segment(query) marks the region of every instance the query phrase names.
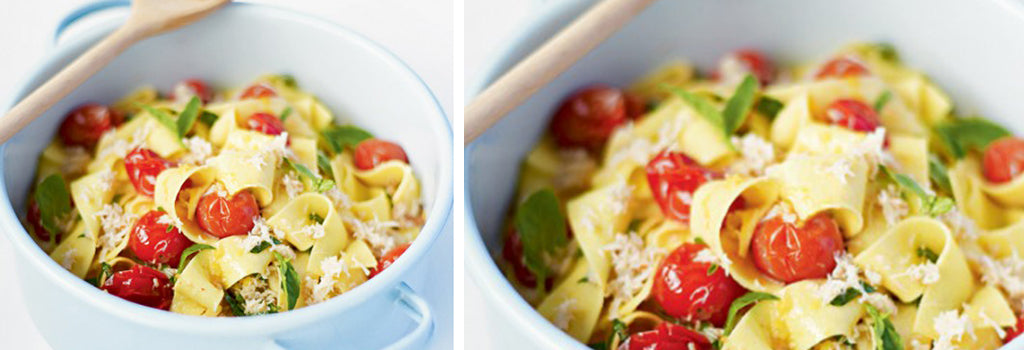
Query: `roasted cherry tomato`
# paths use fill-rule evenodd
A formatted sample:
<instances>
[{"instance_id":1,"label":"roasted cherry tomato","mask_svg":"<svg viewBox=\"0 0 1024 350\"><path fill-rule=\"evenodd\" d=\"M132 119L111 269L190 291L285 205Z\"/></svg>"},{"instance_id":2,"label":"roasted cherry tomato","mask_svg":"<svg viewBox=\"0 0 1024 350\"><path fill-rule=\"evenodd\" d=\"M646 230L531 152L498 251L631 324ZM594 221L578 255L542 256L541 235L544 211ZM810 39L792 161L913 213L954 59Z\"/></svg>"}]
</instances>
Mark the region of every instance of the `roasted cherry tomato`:
<instances>
[{"instance_id":1,"label":"roasted cherry tomato","mask_svg":"<svg viewBox=\"0 0 1024 350\"><path fill-rule=\"evenodd\" d=\"M619 350L707 350L713 349L709 339L703 334L679 325L668 322L662 322L653 330L632 334L619 348Z\"/></svg>"},{"instance_id":2,"label":"roasted cherry tomato","mask_svg":"<svg viewBox=\"0 0 1024 350\"><path fill-rule=\"evenodd\" d=\"M616 127L625 123L630 116L629 112L638 113L637 98L631 104L621 90L603 85L595 85L580 90L562 102L551 121L550 128L557 144L564 148L572 148L583 147L595 152L601 149Z\"/></svg>"},{"instance_id":3,"label":"roasted cherry tomato","mask_svg":"<svg viewBox=\"0 0 1024 350\"><path fill-rule=\"evenodd\" d=\"M799 227L794 223L787 222L783 215L777 215L759 223L754 232L750 248L752 252L755 266L768 276L785 283L791 283L807 279L825 278L836 266L835 256L845 250L843 238L836 222L829 214L821 213L812 217Z\"/></svg>"},{"instance_id":4,"label":"roasted cherry tomato","mask_svg":"<svg viewBox=\"0 0 1024 350\"><path fill-rule=\"evenodd\" d=\"M359 143L354 150L354 163L357 168L363 170L368 170L372 169L378 165L391 160L399 160L406 163L409 163L408 157L402 147L394 143L378 139L368 139Z\"/></svg>"},{"instance_id":5,"label":"roasted cherry tomato","mask_svg":"<svg viewBox=\"0 0 1024 350\"><path fill-rule=\"evenodd\" d=\"M872 107L860 101L851 99L840 99L835 101L826 108L825 113L825 118L828 123L841 126L851 130L863 132L872 132L880 126L879 117Z\"/></svg>"},{"instance_id":6,"label":"roasted cherry tomato","mask_svg":"<svg viewBox=\"0 0 1024 350\"><path fill-rule=\"evenodd\" d=\"M246 125L248 129L260 132L269 135L279 135L285 131L285 129L282 121L274 115L266 113L255 113L246 120Z\"/></svg>"},{"instance_id":7,"label":"roasted cherry tomato","mask_svg":"<svg viewBox=\"0 0 1024 350\"><path fill-rule=\"evenodd\" d=\"M119 114L106 106L90 103L78 107L68 114L60 125L58 132L64 144L71 146L82 146L88 148L93 148L105 132L114 128L121 123L122 119Z\"/></svg>"},{"instance_id":8,"label":"roasted cherry tomato","mask_svg":"<svg viewBox=\"0 0 1024 350\"><path fill-rule=\"evenodd\" d=\"M370 271L369 278L373 278L374 277L393 264L409 247L411 243L405 243L394 248L387 252L378 262L378 266Z\"/></svg>"},{"instance_id":9,"label":"roasted cherry tomato","mask_svg":"<svg viewBox=\"0 0 1024 350\"><path fill-rule=\"evenodd\" d=\"M37 203L34 198L29 198L30 203L26 217L28 223L32 226L35 236L42 241L50 241L50 235L49 231L45 229L41 222L41 212ZM55 236L55 241L59 241L60 237L59 232L56 238Z\"/></svg>"},{"instance_id":10,"label":"roasted cherry tomato","mask_svg":"<svg viewBox=\"0 0 1024 350\"><path fill-rule=\"evenodd\" d=\"M159 222L161 217L169 214L153 209L141 217L132 228L129 240L129 247L137 258L152 264L163 264L177 268L182 252L193 243L182 234L178 227L164 223Z\"/></svg>"},{"instance_id":11,"label":"roasted cherry tomato","mask_svg":"<svg viewBox=\"0 0 1024 350\"><path fill-rule=\"evenodd\" d=\"M141 265L136 265L130 269L117 272L112 275L103 283L101 288L111 294L134 303L165 310L169 309L173 296L173 287L168 278L164 273L149 267Z\"/></svg>"},{"instance_id":12,"label":"roasted cherry tomato","mask_svg":"<svg viewBox=\"0 0 1024 350\"><path fill-rule=\"evenodd\" d=\"M124 163L127 174L135 189L141 194L151 197L154 195L155 183L158 175L165 169L176 166L173 162L167 161L151 150L143 148L135 148L124 157Z\"/></svg>"},{"instance_id":13,"label":"roasted cherry tomato","mask_svg":"<svg viewBox=\"0 0 1024 350\"><path fill-rule=\"evenodd\" d=\"M1020 335L1024 330L1024 314L1018 320L1015 326L1011 328L1006 329L1007 334L1004 340L1004 344L1007 344Z\"/></svg>"},{"instance_id":14,"label":"roasted cherry tomato","mask_svg":"<svg viewBox=\"0 0 1024 350\"><path fill-rule=\"evenodd\" d=\"M853 58L844 56L835 58L825 63L815 75L815 78L819 80L829 78L840 78L856 76L861 76L870 74L869 70L861 63Z\"/></svg>"},{"instance_id":15,"label":"roasted cherry tomato","mask_svg":"<svg viewBox=\"0 0 1024 350\"><path fill-rule=\"evenodd\" d=\"M692 243L684 243L665 258L660 264L656 273L652 292L655 299L668 315L678 318L689 320L708 321L718 327L722 327L726 321L729 308L734 300L746 293L745 289L727 275L724 268L717 268L712 272L711 263L693 261L702 250L709 249L704 245Z\"/></svg>"},{"instance_id":16,"label":"roasted cherry tomato","mask_svg":"<svg viewBox=\"0 0 1024 350\"><path fill-rule=\"evenodd\" d=\"M206 83L201 80L197 79L187 79L178 83L182 85L188 89L191 93L193 95L200 98L201 102L205 104L211 101L213 97L213 92ZM174 93L170 97L173 101L175 98Z\"/></svg>"},{"instance_id":17,"label":"roasted cherry tomato","mask_svg":"<svg viewBox=\"0 0 1024 350\"><path fill-rule=\"evenodd\" d=\"M1024 140L1013 137L1004 137L990 143L985 150L983 160L983 173L988 181L996 183L1002 183L1009 182L1024 170Z\"/></svg>"},{"instance_id":18,"label":"roasted cherry tomato","mask_svg":"<svg viewBox=\"0 0 1024 350\"><path fill-rule=\"evenodd\" d=\"M721 72L725 69L724 65L731 60L734 60L742 65L745 71L753 75L759 82L761 86L766 86L774 80L775 74L775 66L764 54L759 51L751 49L742 49L731 53L723 58L719 62L719 67L712 74L712 80L719 80Z\"/></svg>"},{"instance_id":19,"label":"roasted cherry tomato","mask_svg":"<svg viewBox=\"0 0 1024 350\"><path fill-rule=\"evenodd\" d=\"M240 99L251 99L266 98L273 97L277 95L276 91L266 83L257 83L246 88L240 96Z\"/></svg>"},{"instance_id":20,"label":"roasted cherry tomato","mask_svg":"<svg viewBox=\"0 0 1024 350\"><path fill-rule=\"evenodd\" d=\"M523 286L531 289L537 287L537 281L536 277L525 264L523 246L520 236L515 229L510 229L506 237L502 251L503 258L511 264L515 278Z\"/></svg>"},{"instance_id":21,"label":"roasted cherry tomato","mask_svg":"<svg viewBox=\"0 0 1024 350\"><path fill-rule=\"evenodd\" d=\"M663 151L656 156L647 164L646 169L648 182L654 198L662 210L663 214L667 217L684 223L689 222L693 193L704 183L719 176L714 172L699 165L694 161L682 153Z\"/></svg>"},{"instance_id":22,"label":"roasted cherry tomato","mask_svg":"<svg viewBox=\"0 0 1024 350\"><path fill-rule=\"evenodd\" d=\"M223 197L215 193L209 193L204 195L199 199L196 211L196 220L200 228L211 235L221 238L237 235L246 235L255 225L254 221L260 214L260 209L254 196L247 191L240 191L230 198Z\"/></svg>"}]
</instances>

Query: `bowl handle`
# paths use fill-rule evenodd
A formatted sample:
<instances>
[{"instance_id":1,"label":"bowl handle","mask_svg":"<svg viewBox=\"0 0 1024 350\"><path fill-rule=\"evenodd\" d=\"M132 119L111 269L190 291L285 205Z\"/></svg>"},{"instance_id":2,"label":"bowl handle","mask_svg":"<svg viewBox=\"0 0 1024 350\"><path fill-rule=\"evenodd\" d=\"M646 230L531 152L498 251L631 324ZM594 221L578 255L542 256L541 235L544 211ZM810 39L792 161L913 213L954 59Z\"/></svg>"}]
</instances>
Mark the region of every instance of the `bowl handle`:
<instances>
[{"instance_id":1,"label":"bowl handle","mask_svg":"<svg viewBox=\"0 0 1024 350\"><path fill-rule=\"evenodd\" d=\"M130 7L130 0L104 0L85 4L65 15L58 25L54 32L53 39L54 44L56 44L64 31L74 23L83 18L96 12L115 7Z\"/></svg>"},{"instance_id":2,"label":"bowl handle","mask_svg":"<svg viewBox=\"0 0 1024 350\"><path fill-rule=\"evenodd\" d=\"M434 321L431 309L427 302L404 282L395 287L397 294L396 302L402 311L403 311L413 320L417 323L416 327L409 333L403 336L392 343L383 347L384 350L421 349L426 348L426 346L432 336L434 327ZM266 346L266 350L294 350L290 347L282 344L282 342L277 340L271 340L269 344Z\"/></svg>"}]
</instances>

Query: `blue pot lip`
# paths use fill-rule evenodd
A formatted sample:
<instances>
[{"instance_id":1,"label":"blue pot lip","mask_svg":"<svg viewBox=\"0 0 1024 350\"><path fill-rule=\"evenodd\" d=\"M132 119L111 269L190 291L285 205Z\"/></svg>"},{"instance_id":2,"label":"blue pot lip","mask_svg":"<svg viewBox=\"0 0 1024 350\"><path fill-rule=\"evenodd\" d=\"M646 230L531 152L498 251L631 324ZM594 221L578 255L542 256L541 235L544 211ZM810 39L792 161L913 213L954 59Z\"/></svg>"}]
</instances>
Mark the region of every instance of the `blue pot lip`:
<instances>
[{"instance_id":1,"label":"blue pot lip","mask_svg":"<svg viewBox=\"0 0 1024 350\"><path fill-rule=\"evenodd\" d=\"M34 273L41 273L65 291L118 317L142 325L170 331L233 336L261 334L272 335L319 321L337 317L367 301L385 294L395 297L398 293L391 293L403 276L422 260L441 232L453 209L453 170L452 157L439 157L438 186L432 208L420 233L402 257L380 274L349 292L321 303L277 314L232 318L218 318L183 315L138 305L110 295L69 273L55 262L30 239L13 207L6 189L6 178L0 175L0 198L9 198L0 202L0 225L14 248L30 262ZM270 5L240 3L234 2L217 11L247 11L257 16L283 16L288 19L295 20L332 34L340 40L356 43L406 77L433 103L434 108L423 113L434 120L430 133L442 136L437 151L442 154L453 155L453 131L440 102L420 76L390 50L353 30L320 17ZM110 20L95 25L73 38L69 38L49 52L42 62L19 84L20 88L6 103L6 111L32 90L31 82L45 78L44 72L58 61L93 44L120 25L120 20ZM0 157L0 174L4 173L4 159ZM0 154L6 152L7 143L0 147ZM18 264L21 269L27 265Z\"/></svg>"},{"instance_id":2,"label":"blue pot lip","mask_svg":"<svg viewBox=\"0 0 1024 350\"><path fill-rule=\"evenodd\" d=\"M486 136L482 136L465 148L466 160L464 166L465 253L467 270L491 303L499 306L499 310L508 316L516 319L520 325L526 325L527 329L540 337L535 337L551 348L572 349L590 349L586 345L573 338L547 320L518 293L498 267L483 240L473 212L470 191L473 177L470 171L469 156L481 140L486 140ZM592 2L596 0L567 0L543 3L533 19L523 24L523 30L509 40L511 44L490 57L478 77L466 85L466 102L470 101L509 68L519 59L515 54L529 48L528 41L538 35L542 26L567 11L580 2ZM1014 2L1010 0L988 0L1012 12L1024 23L1024 3Z\"/></svg>"}]
</instances>

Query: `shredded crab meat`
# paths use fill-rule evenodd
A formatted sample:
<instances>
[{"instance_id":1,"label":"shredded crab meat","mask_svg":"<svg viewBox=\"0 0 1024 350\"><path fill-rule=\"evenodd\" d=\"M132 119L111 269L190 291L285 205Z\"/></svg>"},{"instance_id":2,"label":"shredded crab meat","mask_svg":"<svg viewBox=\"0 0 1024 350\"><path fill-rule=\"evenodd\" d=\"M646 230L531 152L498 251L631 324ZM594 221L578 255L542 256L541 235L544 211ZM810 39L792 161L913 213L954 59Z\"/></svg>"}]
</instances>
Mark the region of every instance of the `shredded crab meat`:
<instances>
[{"instance_id":1,"label":"shredded crab meat","mask_svg":"<svg viewBox=\"0 0 1024 350\"><path fill-rule=\"evenodd\" d=\"M195 136L182 140L188 151L179 161L181 164L200 165L204 164L206 160L212 156L213 152L213 146L206 140L200 137Z\"/></svg>"},{"instance_id":2,"label":"shredded crab meat","mask_svg":"<svg viewBox=\"0 0 1024 350\"><path fill-rule=\"evenodd\" d=\"M564 331L568 331L570 324L573 319L573 313L576 307L576 300L570 298L565 300L557 306L554 319L552 322L555 326Z\"/></svg>"},{"instance_id":3,"label":"shredded crab meat","mask_svg":"<svg viewBox=\"0 0 1024 350\"><path fill-rule=\"evenodd\" d=\"M898 189L894 185L890 185L880 191L879 193L877 202L881 209L887 224L890 226L894 225L903 218L907 216L909 212L909 207L906 201L904 201Z\"/></svg>"},{"instance_id":4,"label":"shredded crab meat","mask_svg":"<svg viewBox=\"0 0 1024 350\"><path fill-rule=\"evenodd\" d=\"M657 248L645 247L642 237L635 233L627 233L625 234L616 234L612 242L604 246L603 250L610 254L615 276L608 284L608 289L613 298L609 312L609 317L613 319L618 317L618 308L625 302L629 300L641 290L648 279L652 277L657 264Z\"/></svg>"},{"instance_id":5,"label":"shredded crab meat","mask_svg":"<svg viewBox=\"0 0 1024 350\"><path fill-rule=\"evenodd\" d=\"M346 218L346 222L353 228L353 235L357 238L366 241L374 251L376 256L381 256L395 247L398 243L392 232L400 226L396 221L381 221L376 218L370 220L364 221L353 218Z\"/></svg>"},{"instance_id":6,"label":"shredded crab meat","mask_svg":"<svg viewBox=\"0 0 1024 350\"><path fill-rule=\"evenodd\" d=\"M289 172L283 176L281 181L284 187L289 198L293 198L299 195L304 191L305 187L303 183L293 172Z\"/></svg>"},{"instance_id":7,"label":"shredded crab meat","mask_svg":"<svg viewBox=\"0 0 1024 350\"><path fill-rule=\"evenodd\" d=\"M750 176L759 176L765 174L765 169L775 161L776 155L774 146L768 141L756 134L752 133L748 133L740 137L733 137L732 142L737 145L740 151L741 157L729 165L728 173L733 174L740 174Z\"/></svg>"},{"instance_id":8,"label":"shredded crab meat","mask_svg":"<svg viewBox=\"0 0 1024 350\"><path fill-rule=\"evenodd\" d=\"M100 258L106 262L106 255L113 250L128 237L131 228L133 224L137 219L131 212L126 213L120 205L116 204L105 204L96 214L100 221L102 229L102 233L99 237L98 242L100 246Z\"/></svg>"},{"instance_id":9,"label":"shredded crab meat","mask_svg":"<svg viewBox=\"0 0 1024 350\"><path fill-rule=\"evenodd\" d=\"M961 342L965 336L975 337L973 324L966 314L961 315L957 310L949 310L941 313L934 318L933 323L935 331L939 334L938 338L934 340L933 347L934 350L953 350L958 349L957 343Z\"/></svg>"}]
</instances>

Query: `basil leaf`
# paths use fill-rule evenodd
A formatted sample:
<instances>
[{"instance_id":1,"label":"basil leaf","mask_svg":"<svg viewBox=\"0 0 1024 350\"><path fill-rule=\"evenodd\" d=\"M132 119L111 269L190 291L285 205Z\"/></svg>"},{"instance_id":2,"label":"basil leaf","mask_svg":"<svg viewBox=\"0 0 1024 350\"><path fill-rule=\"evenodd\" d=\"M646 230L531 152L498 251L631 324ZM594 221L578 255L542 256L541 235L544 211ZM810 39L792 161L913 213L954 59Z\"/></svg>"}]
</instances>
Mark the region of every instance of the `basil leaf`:
<instances>
[{"instance_id":1,"label":"basil leaf","mask_svg":"<svg viewBox=\"0 0 1024 350\"><path fill-rule=\"evenodd\" d=\"M323 224L323 223L325 219L318 214L316 213L311 213L307 216L309 220L318 224Z\"/></svg>"},{"instance_id":2,"label":"basil leaf","mask_svg":"<svg viewBox=\"0 0 1024 350\"><path fill-rule=\"evenodd\" d=\"M880 57L885 60L891 62L899 62L900 58L897 50L892 44L888 43L880 42L882 43L876 43L872 46L878 51Z\"/></svg>"},{"instance_id":3,"label":"basil leaf","mask_svg":"<svg viewBox=\"0 0 1024 350\"><path fill-rule=\"evenodd\" d=\"M112 270L111 266L106 262L102 262L100 272L97 276L93 278L87 279L87 283L88 282L95 285L96 287L101 288L103 284L108 277L112 275Z\"/></svg>"},{"instance_id":4,"label":"basil leaf","mask_svg":"<svg viewBox=\"0 0 1024 350\"><path fill-rule=\"evenodd\" d=\"M333 180L322 178L315 174L303 165L295 162L285 157L284 159L286 163L303 177L307 178L310 182L313 190L319 193L322 193L334 186Z\"/></svg>"},{"instance_id":5,"label":"basil leaf","mask_svg":"<svg viewBox=\"0 0 1024 350\"><path fill-rule=\"evenodd\" d=\"M58 174L51 174L45 178L37 186L34 196L37 205L40 211L40 221L43 226L50 234L51 239L61 232L61 228L59 223L71 210L71 197L66 184L62 176Z\"/></svg>"},{"instance_id":6,"label":"basil leaf","mask_svg":"<svg viewBox=\"0 0 1024 350\"><path fill-rule=\"evenodd\" d=\"M927 259L930 263L936 263L939 257L936 253L929 248L923 246L917 248L917 256Z\"/></svg>"},{"instance_id":7,"label":"basil leaf","mask_svg":"<svg viewBox=\"0 0 1024 350\"><path fill-rule=\"evenodd\" d=\"M262 241L257 245L250 250L250 253L257 254L258 254L271 247L272 245L271 243L266 241Z\"/></svg>"},{"instance_id":8,"label":"basil leaf","mask_svg":"<svg viewBox=\"0 0 1024 350\"><path fill-rule=\"evenodd\" d=\"M179 271L183 271L188 261L189 256L200 251L210 249L215 249L215 247L209 245L196 243L187 248L183 251L179 261L178 267Z\"/></svg>"},{"instance_id":9,"label":"basil leaf","mask_svg":"<svg viewBox=\"0 0 1024 350\"><path fill-rule=\"evenodd\" d=\"M354 147L360 142L373 137L373 135L364 130L354 126L332 126L321 132L321 135L333 152L337 153L342 151L347 147Z\"/></svg>"},{"instance_id":10,"label":"basil leaf","mask_svg":"<svg viewBox=\"0 0 1024 350\"><path fill-rule=\"evenodd\" d=\"M759 88L759 82L753 75L747 74L726 103L722 113L723 119L724 131L727 138L736 132L744 122L749 114L752 107Z\"/></svg>"},{"instance_id":11,"label":"basil leaf","mask_svg":"<svg viewBox=\"0 0 1024 350\"><path fill-rule=\"evenodd\" d=\"M776 99L766 96L762 96L755 105L754 109L761 114L767 117L771 120L774 120L778 113L784 108L784 104L780 101Z\"/></svg>"},{"instance_id":12,"label":"basil leaf","mask_svg":"<svg viewBox=\"0 0 1024 350\"><path fill-rule=\"evenodd\" d=\"M297 87L297 82L293 76L288 74L280 74L278 76L282 84L288 87L292 87L293 88Z\"/></svg>"},{"instance_id":13,"label":"basil leaf","mask_svg":"<svg viewBox=\"0 0 1024 350\"><path fill-rule=\"evenodd\" d=\"M520 236L523 246L523 254L526 265L537 277L539 281L543 281L549 273L545 258L545 254L554 254L568 243L565 224L565 218L561 210L559 201L553 191L549 189L544 189L533 193L519 206L514 218L514 225ZM541 287L544 283L538 283Z\"/></svg>"},{"instance_id":14,"label":"basil leaf","mask_svg":"<svg viewBox=\"0 0 1024 350\"><path fill-rule=\"evenodd\" d=\"M874 331L875 343L876 345L875 350L900 350L904 349L900 335L895 329L894 325L886 314L882 314L879 310L870 304L866 304L867 311L872 321L872 326Z\"/></svg>"},{"instance_id":15,"label":"basil leaf","mask_svg":"<svg viewBox=\"0 0 1024 350\"><path fill-rule=\"evenodd\" d=\"M200 111L201 101L198 97L193 96L187 104L184 110L180 113L176 122L177 128L176 130L179 137L182 138L189 132L197 119Z\"/></svg>"},{"instance_id":16,"label":"basil leaf","mask_svg":"<svg viewBox=\"0 0 1024 350\"><path fill-rule=\"evenodd\" d=\"M724 330L724 335L729 335L736 325L738 321L738 313L744 308L760 301L769 300L780 300L777 296L768 293L758 292L748 292L748 293L738 298L732 302L729 310L726 324Z\"/></svg>"},{"instance_id":17,"label":"basil leaf","mask_svg":"<svg viewBox=\"0 0 1024 350\"><path fill-rule=\"evenodd\" d=\"M964 158L969 151L974 150L983 150L988 144L997 139L1011 135L1010 132L1001 126L979 117L957 119L940 124L935 127L935 132L940 140L953 157L960 159Z\"/></svg>"},{"instance_id":18,"label":"basil leaf","mask_svg":"<svg viewBox=\"0 0 1024 350\"><path fill-rule=\"evenodd\" d=\"M211 127L215 124L219 117L218 115L205 110L200 114L199 119L199 121Z\"/></svg>"},{"instance_id":19,"label":"basil leaf","mask_svg":"<svg viewBox=\"0 0 1024 350\"><path fill-rule=\"evenodd\" d=\"M227 303L231 311L234 316L247 316L244 310L245 301L242 297L231 292L225 292L224 295L224 299Z\"/></svg>"},{"instance_id":20,"label":"basil leaf","mask_svg":"<svg viewBox=\"0 0 1024 350\"><path fill-rule=\"evenodd\" d=\"M875 101L873 105L874 111L879 112L883 109L886 104L891 100L892 96L892 92L887 90L880 95Z\"/></svg>"},{"instance_id":21,"label":"basil leaf","mask_svg":"<svg viewBox=\"0 0 1024 350\"><path fill-rule=\"evenodd\" d=\"M279 271L281 276L281 287L285 290L288 300L288 310L292 310L294 308L299 296L300 287L298 274L292 265L290 259L285 258L280 254L274 251L273 255L278 264Z\"/></svg>"},{"instance_id":22,"label":"basil leaf","mask_svg":"<svg viewBox=\"0 0 1024 350\"><path fill-rule=\"evenodd\" d=\"M834 306L843 306L863 294L861 291L855 288L848 288L843 293L837 296L830 301L830 304ZM861 281L860 283L863 290L868 293L872 293L876 290L868 284Z\"/></svg>"},{"instance_id":23,"label":"basil leaf","mask_svg":"<svg viewBox=\"0 0 1024 350\"><path fill-rule=\"evenodd\" d=\"M279 119L283 122L284 121L289 117L292 112L292 108L289 106L288 105L281 113L281 115Z\"/></svg>"},{"instance_id":24,"label":"basil leaf","mask_svg":"<svg viewBox=\"0 0 1024 350\"><path fill-rule=\"evenodd\" d=\"M935 183L937 187L945 193L952 194L952 189L950 180L946 166L936 157L933 155L929 157L929 176L933 183Z\"/></svg>"},{"instance_id":25,"label":"basil leaf","mask_svg":"<svg viewBox=\"0 0 1024 350\"><path fill-rule=\"evenodd\" d=\"M723 115L718 110L710 100L700 95L698 95L678 87L669 87L670 91L680 97L698 113L713 125L723 130L725 129L725 124Z\"/></svg>"},{"instance_id":26,"label":"basil leaf","mask_svg":"<svg viewBox=\"0 0 1024 350\"><path fill-rule=\"evenodd\" d=\"M328 178L332 178L334 177L332 168L329 159L322 151L318 150L317 153L317 163L318 167L323 174Z\"/></svg>"},{"instance_id":27,"label":"basil leaf","mask_svg":"<svg viewBox=\"0 0 1024 350\"><path fill-rule=\"evenodd\" d=\"M161 124L177 135L179 130L177 122L173 117L165 112L151 106L142 104L138 104L138 107L145 110L152 116Z\"/></svg>"},{"instance_id":28,"label":"basil leaf","mask_svg":"<svg viewBox=\"0 0 1024 350\"><path fill-rule=\"evenodd\" d=\"M718 264L711 263L713 264L710 264L706 272L706 275L709 276L713 275L717 270L718 270L719 266Z\"/></svg>"},{"instance_id":29,"label":"basil leaf","mask_svg":"<svg viewBox=\"0 0 1024 350\"><path fill-rule=\"evenodd\" d=\"M894 173L887 167L883 165L879 165L880 171L902 188L914 194L920 198L921 202L921 211L925 214L934 217L945 213L949 211L953 208L954 204L953 200L947 197L930 194L921 187L911 178L904 174Z\"/></svg>"}]
</instances>

